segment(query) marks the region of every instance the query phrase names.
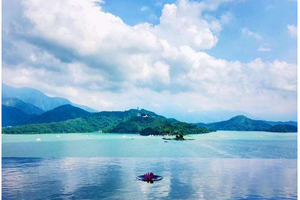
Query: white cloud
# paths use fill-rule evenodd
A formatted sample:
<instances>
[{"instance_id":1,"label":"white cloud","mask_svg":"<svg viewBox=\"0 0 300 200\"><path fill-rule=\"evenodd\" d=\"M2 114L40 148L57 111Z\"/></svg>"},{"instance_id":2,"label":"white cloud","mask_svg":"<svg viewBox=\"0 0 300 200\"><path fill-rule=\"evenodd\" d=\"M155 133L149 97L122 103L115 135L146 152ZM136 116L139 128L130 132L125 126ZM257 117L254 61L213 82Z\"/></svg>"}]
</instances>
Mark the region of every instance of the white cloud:
<instances>
[{"instance_id":1,"label":"white cloud","mask_svg":"<svg viewBox=\"0 0 300 200\"><path fill-rule=\"evenodd\" d=\"M272 49L265 47L260 47L260 49L259 47L257 51L264 52L272 51L270 50Z\"/></svg>"},{"instance_id":2,"label":"white cloud","mask_svg":"<svg viewBox=\"0 0 300 200\"><path fill-rule=\"evenodd\" d=\"M141 9L142 12L149 10L150 9L146 6L143 6Z\"/></svg>"},{"instance_id":3,"label":"white cloud","mask_svg":"<svg viewBox=\"0 0 300 200\"><path fill-rule=\"evenodd\" d=\"M242 30L242 34L246 35L247 36L252 37L258 40L262 39L262 36L259 34L251 31L247 28L243 28Z\"/></svg>"},{"instance_id":4,"label":"white cloud","mask_svg":"<svg viewBox=\"0 0 300 200\"><path fill-rule=\"evenodd\" d=\"M218 20L214 20L210 22L209 25L210 30L214 32L220 32L222 30L222 26Z\"/></svg>"},{"instance_id":5,"label":"white cloud","mask_svg":"<svg viewBox=\"0 0 300 200\"><path fill-rule=\"evenodd\" d=\"M167 41L171 44L178 46L187 45L191 46L197 49L208 49L214 46L217 42L217 37L213 35L211 31L207 22L199 17L201 13L202 8L200 3L193 2L189 2L185 0L179 0L178 4L166 4L162 11L162 15L160 18L160 24L154 27L156 34L162 39Z\"/></svg>"},{"instance_id":6,"label":"white cloud","mask_svg":"<svg viewBox=\"0 0 300 200\"><path fill-rule=\"evenodd\" d=\"M215 17L211 15L207 14L204 17L204 19L208 22L210 30L215 33L219 33L223 28L226 25L231 21L233 17L231 13L228 12L224 14L218 19Z\"/></svg>"},{"instance_id":7,"label":"white cloud","mask_svg":"<svg viewBox=\"0 0 300 200\"><path fill-rule=\"evenodd\" d=\"M84 104L103 110L115 110L126 109L138 106L163 112L176 109L185 111L190 110L196 111L220 109L234 111L240 109L253 115L269 115L294 113L296 104L297 79L296 75L297 65L279 61L267 62L257 59L249 63L233 62L215 58L200 50L212 48L218 40L213 32L221 30L222 26L230 21L230 14L224 14L214 25L201 16L203 10L215 10L223 1L212 1L192 2L181 0L174 4L166 4L162 10L162 14L157 25L145 23L132 26L127 25L118 17L102 11L101 7L95 5L93 0L86 1L76 0L54 1L28 0L24 2L25 15L33 26L33 32L27 33L33 37L38 37L56 45L67 53L71 52L74 57L67 62L63 62L45 49L31 44L16 42L14 51L23 56L23 62L11 66L8 61L4 60L3 65L3 81L14 86L25 86L38 88L50 94L66 97L77 103ZM242 33L260 40L260 35L244 28ZM259 50L268 50L263 47Z\"/></svg>"},{"instance_id":8,"label":"white cloud","mask_svg":"<svg viewBox=\"0 0 300 200\"><path fill-rule=\"evenodd\" d=\"M297 26L292 25L288 25L287 27L289 35L293 38L297 38Z\"/></svg>"},{"instance_id":9,"label":"white cloud","mask_svg":"<svg viewBox=\"0 0 300 200\"><path fill-rule=\"evenodd\" d=\"M231 21L233 17L231 13L228 12L222 15L220 20L222 23L223 24L227 24Z\"/></svg>"}]
</instances>

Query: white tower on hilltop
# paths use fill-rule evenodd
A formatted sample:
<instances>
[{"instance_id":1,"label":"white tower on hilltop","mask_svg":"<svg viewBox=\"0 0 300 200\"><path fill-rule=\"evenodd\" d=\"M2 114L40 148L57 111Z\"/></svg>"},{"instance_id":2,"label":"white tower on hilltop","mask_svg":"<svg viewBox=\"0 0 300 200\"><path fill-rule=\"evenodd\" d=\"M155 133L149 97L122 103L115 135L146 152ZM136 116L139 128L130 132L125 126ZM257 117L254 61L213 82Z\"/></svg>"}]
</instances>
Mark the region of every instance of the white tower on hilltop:
<instances>
[{"instance_id":1,"label":"white tower on hilltop","mask_svg":"<svg viewBox=\"0 0 300 200\"><path fill-rule=\"evenodd\" d=\"M137 107L138 113L137 112L137 117L140 117L141 116L140 111L140 109L141 108Z\"/></svg>"}]
</instances>

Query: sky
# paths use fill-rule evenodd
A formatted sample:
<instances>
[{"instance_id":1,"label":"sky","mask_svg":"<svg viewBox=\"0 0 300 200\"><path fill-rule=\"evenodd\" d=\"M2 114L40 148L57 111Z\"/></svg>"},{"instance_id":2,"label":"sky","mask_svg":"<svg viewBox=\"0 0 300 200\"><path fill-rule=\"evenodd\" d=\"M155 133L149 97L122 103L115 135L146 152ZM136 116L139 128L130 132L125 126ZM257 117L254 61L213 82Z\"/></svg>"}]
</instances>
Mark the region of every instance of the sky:
<instances>
[{"instance_id":1,"label":"sky","mask_svg":"<svg viewBox=\"0 0 300 200\"><path fill-rule=\"evenodd\" d=\"M212 122L227 119L236 115L242 114L255 119L278 120L297 120L297 0L201 0L197 1L181 0L150 0L146 1L136 0L99 0L53 0L49 1L37 0L2 0L2 82L15 87L30 87L38 89L50 96L64 97L75 103L86 105L98 110L126 110L139 107L170 117L187 122Z\"/></svg>"}]
</instances>

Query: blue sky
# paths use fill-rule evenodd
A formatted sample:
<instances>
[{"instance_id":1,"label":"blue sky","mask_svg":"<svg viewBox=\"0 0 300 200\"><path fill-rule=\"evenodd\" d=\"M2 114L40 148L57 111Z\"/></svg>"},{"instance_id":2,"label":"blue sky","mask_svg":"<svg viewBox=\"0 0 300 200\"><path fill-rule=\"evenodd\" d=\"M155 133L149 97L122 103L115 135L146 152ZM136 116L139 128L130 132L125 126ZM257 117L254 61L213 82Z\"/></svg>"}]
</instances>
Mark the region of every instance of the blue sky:
<instances>
[{"instance_id":1,"label":"blue sky","mask_svg":"<svg viewBox=\"0 0 300 200\"><path fill-rule=\"evenodd\" d=\"M3 82L14 87L32 87L40 90L51 96L59 96L67 98L75 103L82 104L101 110L123 110L139 107L153 111L166 116L189 122L210 122L227 119L240 113L256 119L279 120L297 120L297 0L213 0L191 1L187 0L165 1L112 0L108 1L80 0L54 0L46 2L42 0L3 0L3 66Z\"/></svg>"},{"instance_id":2,"label":"blue sky","mask_svg":"<svg viewBox=\"0 0 300 200\"><path fill-rule=\"evenodd\" d=\"M225 13L231 13L231 22L224 26L219 37L218 43L212 49L205 51L215 57L233 61L240 60L238 61L249 62L258 57L267 61L271 61L278 59L295 63L297 62L297 42L289 36L287 29L287 25L297 25L297 2L290 0L243 0L232 3L232 2L222 5L215 11L206 13L214 17L219 18ZM158 1L154 0L147 1L133 0L124 1L120 0L111 0L102 5L104 10L122 18L127 24L134 25L145 22L158 24L163 5L177 2L173 0ZM242 34L242 29L246 27L254 32L262 36L261 40L250 38ZM272 49L269 51L256 51L262 47Z\"/></svg>"}]
</instances>

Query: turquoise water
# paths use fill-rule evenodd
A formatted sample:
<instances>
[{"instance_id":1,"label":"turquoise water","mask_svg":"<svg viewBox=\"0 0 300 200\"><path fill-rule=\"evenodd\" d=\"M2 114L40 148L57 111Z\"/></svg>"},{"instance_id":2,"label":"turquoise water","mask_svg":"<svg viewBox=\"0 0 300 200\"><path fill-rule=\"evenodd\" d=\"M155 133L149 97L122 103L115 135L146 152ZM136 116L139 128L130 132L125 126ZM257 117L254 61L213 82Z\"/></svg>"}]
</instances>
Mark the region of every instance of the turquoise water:
<instances>
[{"instance_id":1,"label":"turquoise water","mask_svg":"<svg viewBox=\"0 0 300 200\"><path fill-rule=\"evenodd\" d=\"M160 137L145 137L137 135L123 134L53 134L31 135L2 135L2 199L126 199L192 199L227 199L297 199L297 133L237 132L220 132L201 135L192 135L185 137L195 139L188 141L165 141ZM136 180L136 176L147 172L153 172L165 178L161 181L150 184Z\"/></svg>"},{"instance_id":2,"label":"turquoise water","mask_svg":"<svg viewBox=\"0 0 300 200\"><path fill-rule=\"evenodd\" d=\"M149 137L131 134L52 134L30 135L2 135L2 156L5 157L143 157L164 157L168 158L179 157L226 158L280 158L297 159L297 133L279 133L257 132L230 132L221 131L213 133L200 135L191 135L185 137L196 139L189 141L164 141L161 136ZM41 141L35 141L38 137Z\"/></svg>"}]
</instances>

